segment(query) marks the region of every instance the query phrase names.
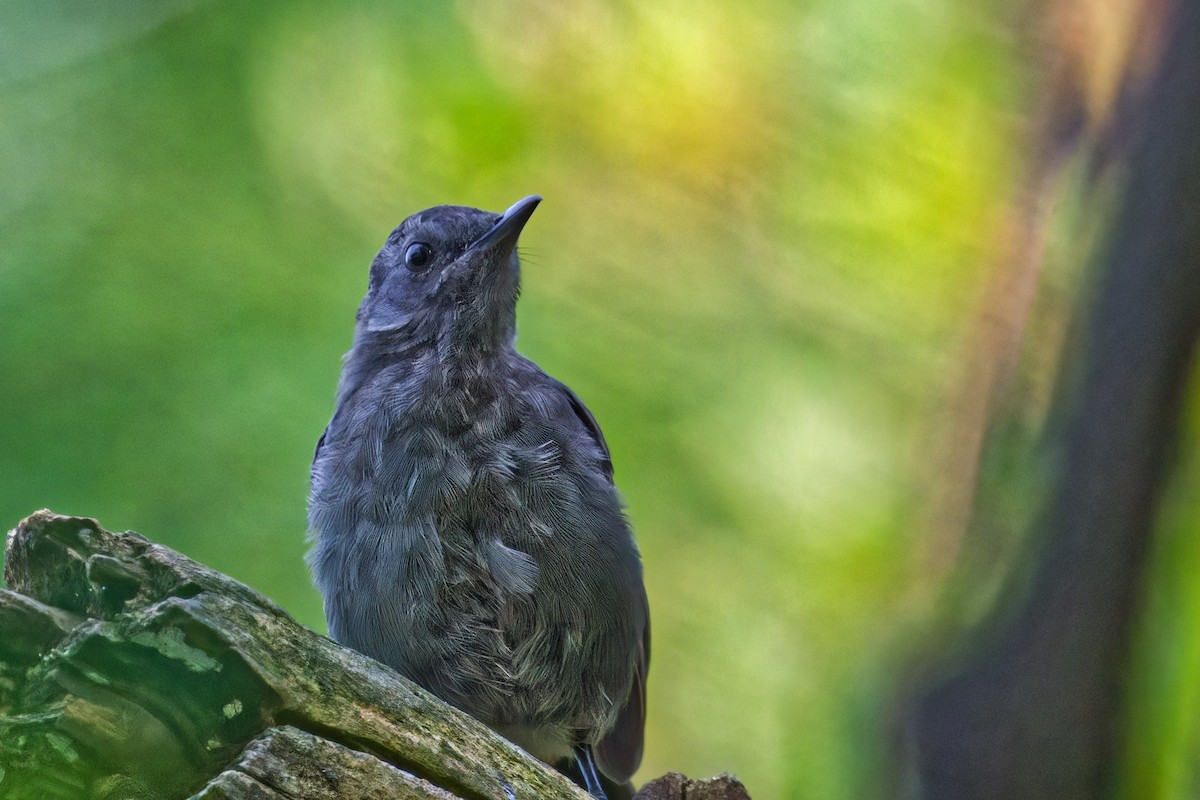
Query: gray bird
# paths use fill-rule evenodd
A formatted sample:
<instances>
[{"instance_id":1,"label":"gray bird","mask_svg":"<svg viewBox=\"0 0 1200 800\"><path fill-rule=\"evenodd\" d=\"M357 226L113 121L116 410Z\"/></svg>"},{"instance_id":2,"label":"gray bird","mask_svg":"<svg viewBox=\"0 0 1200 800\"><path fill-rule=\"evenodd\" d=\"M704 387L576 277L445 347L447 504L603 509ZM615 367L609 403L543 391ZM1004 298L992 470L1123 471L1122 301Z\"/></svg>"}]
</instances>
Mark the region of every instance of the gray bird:
<instances>
[{"instance_id":1,"label":"gray bird","mask_svg":"<svg viewBox=\"0 0 1200 800\"><path fill-rule=\"evenodd\" d=\"M392 232L371 266L368 292L359 309L353 346L345 358L332 418L316 447L308 519L315 545L308 557L334 639L397 669L413 681L485 723L535 756L570 772L594 796L626 791L642 757L649 644L649 617L640 557L614 485L610 453L595 418L573 392L515 351L515 308L519 290L518 236L542 198L531 196L500 215L467 207L440 206L414 214Z\"/></svg>"}]
</instances>

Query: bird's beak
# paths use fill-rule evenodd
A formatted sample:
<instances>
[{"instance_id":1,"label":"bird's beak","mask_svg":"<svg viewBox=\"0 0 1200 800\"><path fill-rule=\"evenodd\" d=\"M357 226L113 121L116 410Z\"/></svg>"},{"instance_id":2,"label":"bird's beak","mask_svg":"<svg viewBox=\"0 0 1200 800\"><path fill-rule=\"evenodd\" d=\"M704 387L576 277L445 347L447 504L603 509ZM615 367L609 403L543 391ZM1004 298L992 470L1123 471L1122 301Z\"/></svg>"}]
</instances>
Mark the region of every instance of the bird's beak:
<instances>
[{"instance_id":1,"label":"bird's beak","mask_svg":"<svg viewBox=\"0 0 1200 800\"><path fill-rule=\"evenodd\" d=\"M492 228L470 246L469 251L484 249L494 249L509 252L513 249L523 228L542 199L540 196L534 195L525 198L512 205Z\"/></svg>"}]
</instances>

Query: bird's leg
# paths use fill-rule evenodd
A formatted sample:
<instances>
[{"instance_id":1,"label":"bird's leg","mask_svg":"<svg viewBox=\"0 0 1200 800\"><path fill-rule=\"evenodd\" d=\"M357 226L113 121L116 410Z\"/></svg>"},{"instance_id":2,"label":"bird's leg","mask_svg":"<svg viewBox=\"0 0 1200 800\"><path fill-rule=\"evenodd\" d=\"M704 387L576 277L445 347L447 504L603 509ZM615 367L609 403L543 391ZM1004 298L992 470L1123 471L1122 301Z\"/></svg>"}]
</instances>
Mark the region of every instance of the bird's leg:
<instances>
[{"instance_id":1,"label":"bird's leg","mask_svg":"<svg viewBox=\"0 0 1200 800\"><path fill-rule=\"evenodd\" d=\"M585 790L598 800L607 800L607 797L601 785L598 773L595 764L591 746L586 744L580 744L573 748L576 764L582 776Z\"/></svg>"}]
</instances>

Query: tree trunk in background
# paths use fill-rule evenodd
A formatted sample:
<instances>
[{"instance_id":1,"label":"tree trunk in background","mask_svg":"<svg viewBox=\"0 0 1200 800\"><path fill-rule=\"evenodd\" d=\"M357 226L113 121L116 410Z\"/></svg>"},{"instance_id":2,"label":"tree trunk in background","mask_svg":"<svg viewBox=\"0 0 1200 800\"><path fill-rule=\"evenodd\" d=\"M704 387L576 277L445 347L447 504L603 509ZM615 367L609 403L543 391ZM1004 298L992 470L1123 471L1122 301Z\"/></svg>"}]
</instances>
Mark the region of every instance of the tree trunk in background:
<instances>
[{"instance_id":1,"label":"tree trunk in background","mask_svg":"<svg viewBox=\"0 0 1200 800\"><path fill-rule=\"evenodd\" d=\"M1200 324L1200 46L1200 3L1183 1L1177 6L1160 70L1138 108L1123 199L1099 272L1095 298L1082 327L1078 355L1062 378L1055 408L1055 478L1031 540L1039 547L1033 568L1017 576L1028 583L1009 592L1015 604L999 612L957 663L917 701L909 719L917 795L932 800L947 798L1094 798L1108 793L1122 723L1124 674L1128 664L1131 626L1139 609L1143 571L1150 547L1155 508L1166 476Z\"/></svg>"}]
</instances>

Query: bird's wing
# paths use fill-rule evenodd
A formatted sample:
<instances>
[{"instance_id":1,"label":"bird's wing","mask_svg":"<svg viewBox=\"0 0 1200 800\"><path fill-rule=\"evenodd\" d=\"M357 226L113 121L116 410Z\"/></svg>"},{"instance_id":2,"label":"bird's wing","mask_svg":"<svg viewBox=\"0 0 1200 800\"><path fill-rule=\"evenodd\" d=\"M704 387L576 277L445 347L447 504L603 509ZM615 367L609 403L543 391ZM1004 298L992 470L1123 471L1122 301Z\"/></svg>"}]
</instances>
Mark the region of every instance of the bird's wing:
<instances>
[{"instance_id":1,"label":"bird's wing","mask_svg":"<svg viewBox=\"0 0 1200 800\"><path fill-rule=\"evenodd\" d=\"M326 426L321 435L315 447L313 459L312 469L315 470L317 462L320 457L321 450L325 443L329 430L329 426Z\"/></svg>"},{"instance_id":2,"label":"bird's wing","mask_svg":"<svg viewBox=\"0 0 1200 800\"><path fill-rule=\"evenodd\" d=\"M646 685L650 656L650 630L648 601L639 581L639 595L640 603L635 612L639 619L635 628L643 629L635 664L635 674L630 693L621 709L614 727L596 746L596 758L601 771L610 779L618 783L629 780L637 769L642 759L646 702ZM609 449L596 419L573 391L562 383L546 376L552 387L566 398L572 411L594 441L602 457L601 466L611 483L613 479L613 468Z\"/></svg>"},{"instance_id":3,"label":"bird's wing","mask_svg":"<svg viewBox=\"0 0 1200 800\"><path fill-rule=\"evenodd\" d=\"M650 626L647 601L643 593L641 611L645 624L641 643L638 649L634 679L629 696L621 710L613 728L597 745L595 754L600 769L608 777L618 783L628 781L638 769L642 759L645 715L646 711L646 685L650 656Z\"/></svg>"},{"instance_id":4,"label":"bird's wing","mask_svg":"<svg viewBox=\"0 0 1200 800\"><path fill-rule=\"evenodd\" d=\"M552 387L566 397L572 410L596 444L602 456L601 463L602 468L611 483L613 479L613 467L610 452L600 427L594 416L574 392L564 384L552 378L548 378Z\"/></svg>"}]
</instances>

